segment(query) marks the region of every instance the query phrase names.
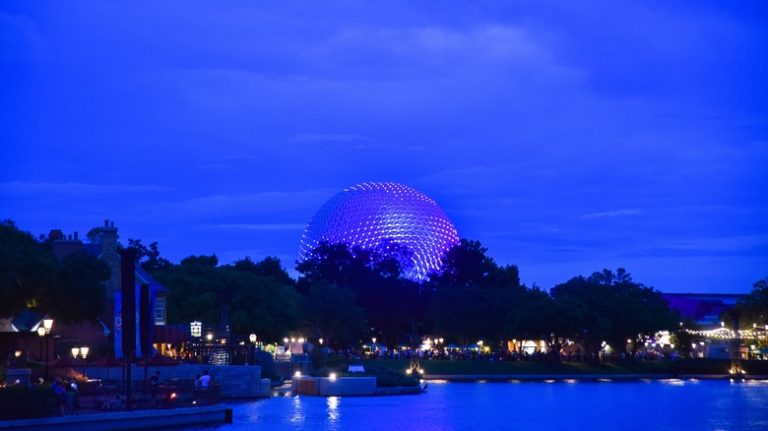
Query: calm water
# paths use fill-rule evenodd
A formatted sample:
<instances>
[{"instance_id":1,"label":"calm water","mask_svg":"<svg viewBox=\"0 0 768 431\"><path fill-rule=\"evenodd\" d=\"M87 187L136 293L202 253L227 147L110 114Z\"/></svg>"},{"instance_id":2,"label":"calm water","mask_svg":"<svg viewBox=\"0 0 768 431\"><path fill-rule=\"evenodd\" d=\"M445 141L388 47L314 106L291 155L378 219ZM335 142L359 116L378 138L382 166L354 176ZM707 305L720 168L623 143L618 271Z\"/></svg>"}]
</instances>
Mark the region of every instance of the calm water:
<instances>
[{"instance_id":1,"label":"calm water","mask_svg":"<svg viewBox=\"0 0 768 431\"><path fill-rule=\"evenodd\" d=\"M581 430L768 430L768 382L731 383L726 381L667 380L663 381L616 382L492 383L431 383L427 393L422 395L380 397L282 397L248 403L234 404L234 424L214 428L218 430L362 430L459 430L482 429Z\"/></svg>"}]
</instances>

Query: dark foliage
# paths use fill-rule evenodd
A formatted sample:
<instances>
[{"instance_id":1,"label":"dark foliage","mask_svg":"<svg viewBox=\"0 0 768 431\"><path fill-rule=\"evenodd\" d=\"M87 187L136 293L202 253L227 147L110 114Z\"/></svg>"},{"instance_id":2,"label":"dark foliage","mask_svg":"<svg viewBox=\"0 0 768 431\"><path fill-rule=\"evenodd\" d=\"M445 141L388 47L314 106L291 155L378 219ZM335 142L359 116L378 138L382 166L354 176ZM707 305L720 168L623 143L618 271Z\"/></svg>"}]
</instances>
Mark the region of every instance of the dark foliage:
<instances>
[{"instance_id":1,"label":"dark foliage","mask_svg":"<svg viewBox=\"0 0 768 431\"><path fill-rule=\"evenodd\" d=\"M20 385L11 385L13 386L0 387L0 420L8 420L47 417L57 414L57 407L54 400L52 389L47 385L43 386L37 385L28 386Z\"/></svg>"}]
</instances>

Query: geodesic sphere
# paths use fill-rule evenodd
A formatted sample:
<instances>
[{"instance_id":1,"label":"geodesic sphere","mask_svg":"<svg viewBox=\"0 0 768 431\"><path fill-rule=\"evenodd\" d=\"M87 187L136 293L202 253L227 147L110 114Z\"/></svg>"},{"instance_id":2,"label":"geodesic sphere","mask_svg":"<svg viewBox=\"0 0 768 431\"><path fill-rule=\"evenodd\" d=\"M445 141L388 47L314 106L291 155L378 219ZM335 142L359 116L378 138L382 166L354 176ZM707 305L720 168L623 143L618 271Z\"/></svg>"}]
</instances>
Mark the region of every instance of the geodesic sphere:
<instances>
[{"instance_id":1,"label":"geodesic sphere","mask_svg":"<svg viewBox=\"0 0 768 431\"><path fill-rule=\"evenodd\" d=\"M406 278L419 281L426 279L428 273L441 270L443 256L453 246L459 243L459 237L456 229L443 210L431 198L412 188L401 184L389 182L372 182L358 184L343 190L325 203L309 222L301 240L298 260L302 261L309 257L312 250L324 241L333 244L341 243L376 250L393 243L407 248L410 252L408 258L401 262Z\"/></svg>"}]
</instances>

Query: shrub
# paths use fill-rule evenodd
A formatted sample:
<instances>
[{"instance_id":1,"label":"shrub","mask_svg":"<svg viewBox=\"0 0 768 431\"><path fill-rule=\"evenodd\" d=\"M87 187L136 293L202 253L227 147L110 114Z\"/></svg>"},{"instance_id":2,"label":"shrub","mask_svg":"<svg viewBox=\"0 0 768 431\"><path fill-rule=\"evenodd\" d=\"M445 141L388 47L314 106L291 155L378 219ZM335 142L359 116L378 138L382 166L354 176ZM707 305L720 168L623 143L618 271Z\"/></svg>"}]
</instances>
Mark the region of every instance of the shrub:
<instances>
[{"instance_id":1,"label":"shrub","mask_svg":"<svg viewBox=\"0 0 768 431\"><path fill-rule=\"evenodd\" d=\"M379 387L388 387L411 386L417 386L420 381L416 378L394 370L389 369L385 369L376 373L377 385Z\"/></svg>"},{"instance_id":2,"label":"shrub","mask_svg":"<svg viewBox=\"0 0 768 431\"><path fill-rule=\"evenodd\" d=\"M0 387L0 420L6 420L43 417L55 415L57 411L52 389L47 385L43 386L39 385L23 386L25 385L11 385L13 386Z\"/></svg>"}]
</instances>

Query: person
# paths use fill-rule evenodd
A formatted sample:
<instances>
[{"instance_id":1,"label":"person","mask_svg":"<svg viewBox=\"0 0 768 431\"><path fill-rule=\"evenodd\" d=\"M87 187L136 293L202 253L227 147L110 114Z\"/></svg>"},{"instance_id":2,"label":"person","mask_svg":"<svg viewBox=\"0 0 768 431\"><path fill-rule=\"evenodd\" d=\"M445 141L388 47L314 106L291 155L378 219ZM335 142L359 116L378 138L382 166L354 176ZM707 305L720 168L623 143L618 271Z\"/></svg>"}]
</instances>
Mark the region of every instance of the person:
<instances>
[{"instance_id":1,"label":"person","mask_svg":"<svg viewBox=\"0 0 768 431\"><path fill-rule=\"evenodd\" d=\"M66 400L67 402L66 390L63 385L59 378L56 378L51 386L55 400L56 404L59 408L62 415L67 415Z\"/></svg>"},{"instance_id":2,"label":"person","mask_svg":"<svg viewBox=\"0 0 768 431\"><path fill-rule=\"evenodd\" d=\"M160 378L159 380L160 375L159 371L155 371L155 372L149 380L149 390L151 399L157 408L159 404L157 397L159 390L159 384Z\"/></svg>"},{"instance_id":3,"label":"person","mask_svg":"<svg viewBox=\"0 0 768 431\"><path fill-rule=\"evenodd\" d=\"M199 376L200 387L201 389L206 390L209 388L211 377L209 374L208 370L204 370L203 374L200 378Z\"/></svg>"},{"instance_id":4,"label":"person","mask_svg":"<svg viewBox=\"0 0 768 431\"><path fill-rule=\"evenodd\" d=\"M75 411L76 395L77 397L76 388L76 383L73 381L66 385L66 391L65 395L66 399L66 406L67 414L73 415Z\"/></svg>"},{"instance_id":5,"label":"person","mask_svg":"<svg viewBox=\"0 0 768 431\"><path fill-rule=\"evenodd\" d=\"M70 384L70 387L73 393L72 398L73 396L73 408L75 409L79 409L80 405L79 404L79 387L75 379L73 379Z\"/></svg>"}]
</instances>

